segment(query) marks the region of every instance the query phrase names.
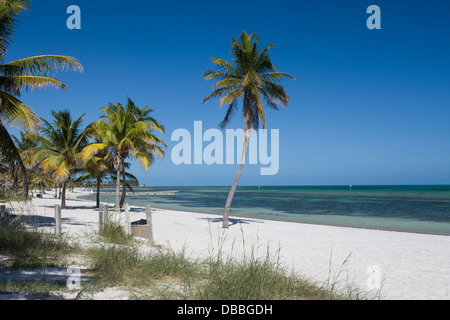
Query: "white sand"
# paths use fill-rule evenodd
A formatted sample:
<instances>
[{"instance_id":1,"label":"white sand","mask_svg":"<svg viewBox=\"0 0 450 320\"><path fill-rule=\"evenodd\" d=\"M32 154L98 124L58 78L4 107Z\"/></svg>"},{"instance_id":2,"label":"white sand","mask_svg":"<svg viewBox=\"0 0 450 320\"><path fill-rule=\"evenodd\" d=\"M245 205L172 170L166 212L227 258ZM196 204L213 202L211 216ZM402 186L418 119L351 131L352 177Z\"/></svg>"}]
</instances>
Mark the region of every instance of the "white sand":
<instances>
[{"instance_id":1,"label":"white sand","mask_svg":"<svg viewBox=\"0 0 450 320\"><path fill-rule=\"evenodd\" d=\"M240 222L231 226L229 230L221 229L221 216L156 209L153 212L154 237L156 243L169 246L176 250L186 249L193 257L208 256L210 252L217 253L219 242L223 244L223 251L239 258L244 254L250 255L252 248L258 248L258 256L265 256L267 246L274 254L279 248L282 263L293 268L297 272L322 283L330 278L330 266L331 264L331 280L340 273L339 279L344 283L353 283L363 291L375 293L376 289L369 290L368 281L375 279L376 274L369 273L370 269L379 271L382 278L381 298L390 300L399 299L417 299L421 300L436 299L450 300L450 237L444 236L325 226L251 219L232 217L231 222ZM94 208L94 203L82 200L67 200L68 209L63 210L63 231L73 237L82 240L87 232L98 228L98 213ZM40 217L51 226L55 204L59 204L61 200L53 199L49 194L42 199L33 199L32 213ZM132 221L145 219L145 213L142 208L132 207ZM78 191L67 196L73 199L82 194ZM348 261L342 265L348 256Z\"/></svg>"}]
</instances>

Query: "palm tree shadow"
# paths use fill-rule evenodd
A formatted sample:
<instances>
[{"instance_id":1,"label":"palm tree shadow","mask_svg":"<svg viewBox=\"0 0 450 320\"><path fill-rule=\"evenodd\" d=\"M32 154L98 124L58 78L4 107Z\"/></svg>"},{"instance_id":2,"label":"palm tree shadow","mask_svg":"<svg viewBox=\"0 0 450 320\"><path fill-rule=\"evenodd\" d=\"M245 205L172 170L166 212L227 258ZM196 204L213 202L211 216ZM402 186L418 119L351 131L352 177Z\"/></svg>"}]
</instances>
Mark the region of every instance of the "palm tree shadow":
<instances>
[{"instance_id":1,"label":"palm tree shadow","mask_svg":"<svg viewBox=\"0 0 450 320\"><path fill-rule=\"evenodd\" d=\"M130 212L141 213L145 213L146 211L146 209L145 208L137 207L133 207L135 208L130 208Z\"/></svg>"},{"instance_id":2,"label":"palm tree shadow","mask_svg":"<svg viewBox=\"0 0 450 320\"><path fill-rule=\"evenodd\" d=\"M239 218L229 218L229 227L240 224L261 223L265 223L262 221L249 219ZM212 223L221 223L223 222L223 218L222 217L218 218L197 218L201 220L205 220Z\"/></svg>"},{"instance_id":3,"label":"palm tree shadow","mask_svg":"<svg viewBox=\"0 0 450 320\"><path fill-rule=\"evenodd\" d=\"M37 215L23 216L11 215L10 218L11 221L15 221L19 223L23 223L28 226L35 227L54 227L56 222L54 217L43 216ZM68 225L72 226L79 225L85 225L85 223L80 222L75 219L70 218L66 218L62 217L61 221L63 225Z\"/></svg>"}]
</instances>

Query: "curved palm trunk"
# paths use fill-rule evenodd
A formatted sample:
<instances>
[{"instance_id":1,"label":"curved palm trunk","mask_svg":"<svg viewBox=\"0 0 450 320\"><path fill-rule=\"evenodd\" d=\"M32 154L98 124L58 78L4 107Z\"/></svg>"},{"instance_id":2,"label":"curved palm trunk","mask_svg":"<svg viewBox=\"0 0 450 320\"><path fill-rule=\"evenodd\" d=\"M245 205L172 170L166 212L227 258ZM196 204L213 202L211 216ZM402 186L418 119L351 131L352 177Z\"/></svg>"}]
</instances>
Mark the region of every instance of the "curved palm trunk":
<instances>
[{"instance_id":1,"label":"curved palm trunk","mask_svg":"<svg viewBox=\"0 0 450 320\"><path fill-rule=\"evenodd\" d=\"M238 171L235 177L233 184L231 188L226 202L224 215L223 218L223 228L228 230L229 226L229 214L232 201L238 184L245 164L246 158L248 151L250 139L250 129L246 129L245 134L245 140L243 149L243 153L240 166Z\"/></svg>"},{"instance_id":2,"label":"curved palm trunk","mask_svg":"<svg viewBox=\"0 0 450 320\"><path fill-rule=\"evenodd\" d=\"M126 180L125 163L125 159L122 159L122 196L120 202L120 208L123 208L125 202L127 189L126 188Z\"/></svg>"},{"instance_id":3,"label":"curved palm trunk","mask_svg":"<svg viewBox=\"0 0 450 320\"><path fill-rule=\"evenodd\" d=\"M120 181L121 183L120 177L121 171L122 157L120 152L117 152L114 159L114 169L115 167L117 173L116 176L116 191L115 208L117 212L120 212Z\"/></svg>"}]
</instances>

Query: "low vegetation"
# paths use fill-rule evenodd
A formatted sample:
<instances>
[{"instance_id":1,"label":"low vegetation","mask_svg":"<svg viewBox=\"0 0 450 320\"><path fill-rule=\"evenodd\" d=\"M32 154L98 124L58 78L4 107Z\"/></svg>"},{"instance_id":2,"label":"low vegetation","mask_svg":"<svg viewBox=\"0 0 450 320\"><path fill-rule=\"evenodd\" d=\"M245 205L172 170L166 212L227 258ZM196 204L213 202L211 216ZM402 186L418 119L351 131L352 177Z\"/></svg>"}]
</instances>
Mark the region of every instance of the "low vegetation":
<instances>
[{"instance_id":1,"label":"low vegetation","mask_svg":"<svg viewBox=\"0 0 450 320\"><path fill-rule=\"evenodd\" d=\"M359 291L354 288L343 290L337 289L336 282L319 285L294 273L279 262L279 251L272 255L268 249L265 257L259 258L253 253L239 260L225 255L220 250L206 259L195 259L189 256L184 249L179 252L174 250L156 246L143 245L141 240L136 240L126 233L119 223L111 222L105 224L96 235L98 240L96 244L86 249L76 249L66 241L29 227L17 220L13 223L0 225L0 253L8 255L14 261L6 267L13 268L67 267L68 256L75 252L84 256L89 265L89 274L93 280L83 282L81 292L77 297L91 298L90 294L114 287L124 287L129 291L131 299L238 300L306 300L361 299ZM59 297L57 292L69 292L65 284L43 279L34 281L26 280L8 281L0 281L0 293L22 293L34 295Z\"/></svg>"},{"instance_id":2,"label":"low vegetation","mask_svg":"<svg viewBox=\"0 0 450 320\"><path fill-rule=\"evenodd\" d=\"M75 250L76 248L68 243L67 239L60 239L37 229L33 227L31 228L27 227L18 217L9 223L3 222L0 223L0 252L16 259L24 261L27 259L36 261L40 260L47 261L50 259L58 259L66 256Z\"/></svg>"}]
</instances>

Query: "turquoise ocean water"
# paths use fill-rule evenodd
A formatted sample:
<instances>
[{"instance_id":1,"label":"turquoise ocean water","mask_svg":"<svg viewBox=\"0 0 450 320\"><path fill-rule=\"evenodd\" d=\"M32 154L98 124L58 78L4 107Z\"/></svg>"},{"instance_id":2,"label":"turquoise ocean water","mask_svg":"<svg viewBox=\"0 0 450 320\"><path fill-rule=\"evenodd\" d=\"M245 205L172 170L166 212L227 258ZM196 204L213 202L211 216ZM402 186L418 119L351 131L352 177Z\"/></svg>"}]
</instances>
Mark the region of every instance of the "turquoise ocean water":
<instances>
[{"instance_id":1,"label":"turquoise ocean water","mask_svg":"<svg viewBox=\"0 0 450 320\"><path fill-rule=\"evenodd\" d=\"M283 186L239 187L235 195L232 206L231 215L246 218L259 218L283 221L330 225L363 228L450 235L450 186L440 185L436 186L352 186L351 191L349 186ZM134 189L138 192L171 191L174 195L138 195L128 194L127 199L129 204L142 206L149 205L158 208L204 213L221 214L229 191L229 187L144 187ZM111 195L101 195L101 202L114 202L115 198ZM102 192L112 192L114 189L102 189ZM95 200L95 194L85 198Z\"/></svg>"}]
</instances>

